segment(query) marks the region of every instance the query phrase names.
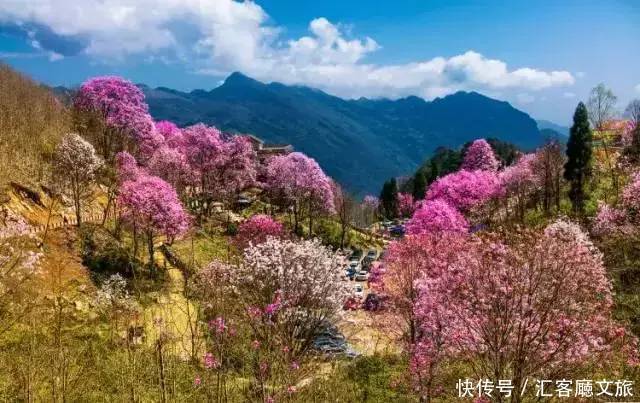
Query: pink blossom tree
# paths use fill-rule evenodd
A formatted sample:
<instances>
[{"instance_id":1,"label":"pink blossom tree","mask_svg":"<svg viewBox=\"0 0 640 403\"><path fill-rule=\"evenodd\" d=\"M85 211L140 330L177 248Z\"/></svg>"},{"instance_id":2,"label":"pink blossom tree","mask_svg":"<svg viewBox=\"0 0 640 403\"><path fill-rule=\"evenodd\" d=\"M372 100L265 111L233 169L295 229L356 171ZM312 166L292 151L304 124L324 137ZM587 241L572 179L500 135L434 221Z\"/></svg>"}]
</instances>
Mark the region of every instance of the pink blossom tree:
<instances>
[{"instance_id":1,"label":"pink blossom tree","mask_svg":"<svg viewBox=\"0 0 640 403\"><path fill-rule=\"evenodd\" d=\"M294 230L298 233L300 229L299 223L306 210L309 218L310 233L312 229L312 216L322 212L331 212L335 210L332 182L322 170L316 161L299 152L295 152L290 154L272 157L268 163L266 177L267 186L272 199L281 203L283 207L291 209L294 221Z\"/></svg>"},{"instance_id":2,"label":"pink blossom tree","mask_svg":"<svg viewBox=\"0 0 640 403\"><path fill-rule=\"evenodd\" d=\"M430 200L441 199L464 213L472 212L478 209L491 200L502 195L503 191L500 180L495 172L478 170L474 171L462 170L440 178L430 185L426 194L426 200Z\"/></svg>"},{"instance_id":3,"label":"pink blossom tree","mask_svg":"<svg viewBox=\"0 0 640 403\"><path fill-rule=\"evenodd\" d=\"M398 212L401 217L410 217L414 212L416 207L414 199L412 194L406 193L401 193L401 192L397 194L398 204Z\"/></svg>"},{"instance_id":4,"label":"pink blossom tree","mask_svg":"<svg viewBox=\"0 0 640 403\"><path fill-rule=\"evenodd\" d=\"M59 186L62 192L70 196L73 201L76 217L76 222L78 226L82 224L82 206L85 201L90 198L94 190L91 184L103 163L101 159L96 155L95 150L91 144L75 133L71 133L64 136L55 151L53 161L53 170L54 180Z\"/></svg>"},{"instance_id":5,"label":"pink blossom tree","mask_svg":"<svg viewBox=\"0 0 640 403\"><path fill-rule=\"evenodd\" d=\"M155 123L155 128L158 134L162 136L164 144L173 149L179 148L182 146L184 139L181 129L179 128L173 123L169 121L160 121Z\"/></svg>"},{"instance_id":6,"label":"pink blossom tree","mask_svg":"<svg viewBox=\"0 0 640 403\"><path fill-rule=\"evenodd\" d=\"M479 170L492 171L497 171L500 165L489 143L483 139L477 139L468 148L465 154L461 169L471 171Z\"/></svg>"},{"instance_id":7,"label":"pink blossom tree","mask_svg":"<svg viewBox=\"0 0 640 403\"><path fill-rule=\"evenodd\" d=\"M498 174L506 194L506 203L508 207L510 200L515 201L516 206L517 216L521 222L524 221L524 216L527 202L530 200L531 196L541 189L541 184L538 176L535 171L537 160L536 154L527 154L520 157L516 163L506 168Z\"/></svg>"},{"instance_id":8,"label":"pink blossom tree","mask_svg":"<svg viewBox=\"0 0 640 403\"><path fill-rule=\"evenodd\" d=\"M284 234L284 230L283 225L268 215L259 214L251 217L239 225L236 237L235 242L239 249L243 250L250 245L256 245L264 242L269 237L281 238Z\"/></svg>"},{"instance_id":9,"label":"pink blossom tree","mask_svg":"<svg viewBox=\"0 0 640 403\"><path fill-rule=\"evenodd\" d=\"M440 199L429 200L419 203L419 206L410 220L406 223L406 230L407 234L414 235L432 233L441 233L445 232L462 233L468 232L469 228L468 222L460 212L446 202Z\"/></svg>"},{"instance_id":10,"label":"pink blossom tree","mask_svg":"<svg viewBox=\"0 0 640 403\"><path fill-rule=\"evenodd\" d=\"M446 262L438 272L419 281L419 298L415 306L415 314L420 326L420 336L413 351L412 370L423 386L423 393L427 394L439 362L448 357L467 362L477 378L497 380L512 379L515 390L521 390L525 378L549 379L586 360L601 361L625 331L613 322L611 284L607 277L600 253L576 224L560 221L549 226L542 232L511 233L508 242L492 237L471 237L462 247L456 248L455 259Z\"/></svg>"},{"instance_id":11,"label":"pink blossom tree","mask_svg":"<svg viewBox=\"0 0 640 403\"><path fill-rule=\"evenodd\" d=\"M122 220L131 227L135 234L140 233L146 237L150 264L153 268L154 250L154 242L157 236L162 235L166 236L169 242L188 230L190 219L184 211L176 192L168 183L157 177L146 174L140 174L134 179L125 181L121 186L118 198L118 202L122 209Z\"/></svg>"},{"instance_id":12,"label":"pink blossom tree","mask_svg":"<svg viewBox=\"0 0 640 403\"><path fill-rule=\"evenodd\" d=\"M101 156L107 161L111 161L117 152L127 148L140 150L141 155L148 155L162 141L162 137L156 132L154 124L148 112L148 107L144 100L144 96L141 90L132 83L120 77L112 76L104 76L91 79L82 84L74 100L74 107L78 111L96 115L104 121L107 130L99 130L92 138Z\"/></svg>"},{"instance_id":13,"label":"pink blossom tree","mask_svg":"<svg viewBox=\"0 0 640 403\"><path fill-rule=\"evenodd\" d=\"M178 149L164 145L154 151L151 157L147 162L147 168L150 173L163 179L173 186L179 195L184 195L186 191L187 186L194 183L194 175L185 155Z\"/></svg>"},{"instance_id":14,"label":"pink blossom tree","mask_svg":"<svg viewBox=\"0 0 640 403\"><path fill-rule=\"evenodd\" d=\"M116 154L115 161L116 174L120 183L127 181L135 180L140 173L144 172L143 168L139 167L137 162L133 156L125 151L123 151Z\"/></svg>"}]
</instances>

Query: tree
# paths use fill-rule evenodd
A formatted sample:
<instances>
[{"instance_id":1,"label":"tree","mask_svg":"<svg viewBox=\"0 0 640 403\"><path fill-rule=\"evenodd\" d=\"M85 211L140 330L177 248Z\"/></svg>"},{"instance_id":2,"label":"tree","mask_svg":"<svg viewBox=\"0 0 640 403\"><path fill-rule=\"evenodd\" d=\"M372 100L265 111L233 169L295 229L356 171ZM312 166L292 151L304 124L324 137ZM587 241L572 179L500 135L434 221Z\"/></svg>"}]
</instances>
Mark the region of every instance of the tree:
<instances>
[{"instance_id":1,"label":"tree","mask_svg":"<svg viewBox=\"0 0 640 403\"><path fill-rule=\"evenodd\" d=\"M414 235L432 233L446 233L450 232L459 233L464 233L468 232L469 226L467 221L459 211L441 199L422 201L411 219L407 223L406 228L407 234Z\"/></svg>"},{"instance_id":2,"label":"tree","mask_svg":"<svg viewBox=\"0 0 640 403\"><path fill-rule=\"evenodd\" d=\"M607 88L602 82L591 90L590 96L587 102L588 117L593 129L598 131L600 141L604 150L607 168L610 173L615 194L618 194L618 180L615 167L612 164L610 156L610 136L608 124L610 120L614 117L616 112L615 107L618 98L613 94L612 90Z\"/></svg>"},{"instance_id":3,"label":"tree","mask_svg":"<svg viewBox=\"0 0 640 403\"><path fill-rule=\"evenodd\" d=\"M243 261L230 272L231 281L237 296L253 323L256 339L263 343L269 342L268 337L276 337L282 345L287 347L294 358L304 356L309 350L317 334L330 322L341 307L350 291L349 284L342 281L346 262L343 256L334 253L317 239L298 241L272 238L268 238L265 242L245 248Z\"/></svg>"},{"instance_id":4,"label":"tree","mask_svg":"<svg viewBox=\"0 0 640 403\"><path fill-rule=\"evenodd\" d=\"M398 190L397 183L395 178L391 178L391 179L385 182L381 191L380 198L380 204L382 213L385 217L389 219L397 217L398 208L397 203L397 198Z\"/></svg>"},{"instance_id":5,"label":"tree","mask_svg":"<svg viewBox=\"0 0 640 403\"><path fill-rule=\"evenodd\" d=\"M600 253L577 225L558 220L541 232L523 231L509 234L508 240L492 237L470 237L466 243L458 247L454 258L426 280L419 282L419 299L415 305L415 314L421 330L418 346L413 352L412 371L428 387L443 356L466 361L477 379L511 379L515 390L520 390L526 378L551 379L588 360L601 361L624 341L625 330L616 324L612 316L613 302L610 283ZM522 402L522 396L516 394L512 401Z\"/></svg>"},{"instance_id":6,"label":"tree","mask_svg":"<svg viewBox=\"0 0 640 403\"><path fill-rule=\"evenodd\" d=\"M427 184L427 179L423 171L419 169L415 174L413 180L413 188L412 195L415 200L422 200L425 195Z\"/></svg>"},{"instance_id":7,"label":"tree","mask_svg":"<svg viewBox=\"0 0 640 403\"><path fill-rule=\"evenodd\" d=\"M125 181L121 186L118 198L118 202L122 209L122 219L126 224L145 235L148 249L150 266L154 267L154 241L159 234L167 237L168 242L187 231L189 227L189 217L184 211L176 192L169 184L160 178L143 173L133 179Z\"/></svg>"},{"instance_id":8,"label":"tree","mask_svg":"<svg viewBox=\"0 0 640 403\"><path fill-rule=\"evenodd\" d=\"M556 211L560 209L561 191L561 186L565 161L565 157L562 149L562 145L556 140L549 140L540 149L536 151L536 158L533 163L533 171L538 176L538 180L542 187L543 197L543 208L547 216L551 209L552 204L555 204Z\"/></svg>"},{"instance_id":9,"label":"tree","mask_svg":"<svg viewBox=\"0 0 640 403\"><path fill-rule=\"evenodd\" d=\"M251 245L256 245L266 241L267 237L274 237L278 238L284 236L284 229L282 224L274 220L271 216L259 214L250 217L239 225L237 234L235 239L235 243L241 251L242 250Z\"/></svg>"},{"instance_id":10,"label":"tree","mask_svg":"<svg viewBox=\"0 0 640 403\"><path fill-rule=\"evenodd\" d=\"M461 169L471 171L480 170L493 171L497 171L499 164L492 149L490 144L485 139L477 139L468 148L464 156L464 159L462 163Z\"/></svg>"},{"instance_id":11,"label":"tree","mask_svg":"<svg viewBox=\"0 0 640 403\"><path fill-rule=\"evenodd\" d=\"M496 172L485 170L470 171L462 170L440 178L430 185L426 195L426 200L432 200L441 199L453 207L464 213L468 213L478 209L490 200L501 195L503 190L498 176Z\"/></svg>"},{"instance_id":12,"label":"tree","mask_svg":"<svg viewBox=\"0 0 640 403\"><path fill-rule=\"evenodd\" d=\"M354 216L356 205L354 198L345 191L341 186L336 184L334 190L334 196L335 200L334 202L338 220L340 225L340 248L343 249L345 245L345 241L346 235L351 227Z\"/></svg>"},{"instance_id":13,"label":"tree","mask_svg":"<svg viewBox=\"0 0 640 403\"><path fill-rule=\"evenodd\" d=\"M527 203L532 195L538 191L540 186L539 179L535 171L536 154L525 154L515 164L507 167L499 173L502 185L506 192L507 200L507 207L510 198L515 200L518 219L523 223Z\"/></svg>"},{"instance_id":14,"label":"tree","mask_svg":"<svg viewBox=\"0 0 640 403\"><path fill-rule=\"evenodd\" d=\"M188 185L195 183L194 174L190 167L186 157L179 149L170 147L163 145L155 151L147 162L148 172L165 180L174 187L179 195L184 196Z\"/></svg>"},{"instance_id":15,"label":"tree","mask_svg":"<svg viewBox=\"0 0 640 403\"><path fill-rule=\"evenodd\" d=\"M323 212L329 213L335 210L334 202L333 187L331 180L322 170L316 161L299 152L294 152L286 155L275 156L269 160L266 170L266 185L271 198L292 212L294 223L294 232L300 233L299 224L305 213L308 214L310 225L309 231L312 232L312 217Z\"/></svg>"},{"instance_id":16,"label":"tree","mask_svg":"<svg viewBox=\"0 0 640 403\"><path fill-rule=\"evenodd\" d=\"M583 214L585 199L586 199L585 188L587 182L591 176L592 140L592 133L589 125L587 107L580 101L575 111L569 139L566 151L567 157L567 161L564 167L564 177L570 184L569 199L570 197L575 213Z\"/></svg>"},{"instance_id":17,"label":"tree","mask_svg":"<svg viewBox=\"0 0 640 403\"><path fill-rule=\"evenodd\" d=\"M416 203L414 201L413 195L409 193L398 193L397 198L398 212L399 216L406 218L411 216L414 212L416 207Z\"/></svg>"},{"instance_id":18,"label":"tree","mask_svg":"<svg viewBox=\"0 0 640 403\"><path fill-rule=\"evenodd\" d=\"M112 76L94 77L82 84L74 100L75 110L89 116L75 116L80 120L76 125L82 130L87 132L87 136L95 145L99 153L106 162L112 162L115 154L122 150L139 151L141 155L147 155L158 146L163 139L156 131L153 121L148 112L148 107L144 100L144 95L140 89L131 82L120 77ZM101 121L91 130L86 130L97 124L91 121L95 116Z\"/></svg>"},{"instance_id":19,"label":"tree","mask_svg":"<svg viewBox=\"0 0 640 403\"><path fill-rule=\"evenodd\" d=\"M625 111L625 114L629 117L630 121L624 131L623 136L623 142L625 146L624 154L630 162L635 164L640 163L640 99L635 99L630 102Z\"/></svg>"},{"instance_id":20,"label":"tree","mask_svg":"<svg viewBox=\"0 0 640 403\"><path fill-rule=\"evenodd\" d=\"M71 133L64 136L55 151L53 161L53 173L55 180L60 186L62 191L71 197L73 201L76 217L76 222L79 227L82 222L82 208L83 202L89 198L93 193L91 183L94 178L97 171L102 165L102 161L96 154L92 145L77 134Z\"/></svg>"}]
</instances>

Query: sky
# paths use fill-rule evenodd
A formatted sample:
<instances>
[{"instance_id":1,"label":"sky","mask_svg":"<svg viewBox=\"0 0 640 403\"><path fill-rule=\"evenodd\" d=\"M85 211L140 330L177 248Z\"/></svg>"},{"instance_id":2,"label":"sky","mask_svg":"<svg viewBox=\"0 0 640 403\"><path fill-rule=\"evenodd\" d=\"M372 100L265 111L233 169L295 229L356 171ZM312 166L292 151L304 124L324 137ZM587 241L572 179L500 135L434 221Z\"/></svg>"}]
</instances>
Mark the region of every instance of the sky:
<instances>
[{"instance_id":1,"label":"sky","mask_svg":"<svg viewBox=\"0 0 640 403\"><path fill-rule=\"evenodd\" d=\"M74 86L95 75L120 75L137 83L186 90L215 88L232 72L239 71L260 81L311 86L344 98L398 98L415 95L429 100L462 90L475 91L508 102L538 119L544 119L569 126L577 102L587 99L590 89L602 81L616 93L620 111L633 98L640 98L640 0L577 1L537 1L341 0L306 1L296 0L264 0L241 2L233 0L27 0L0 0L0 60L48 85Z\"/></svg>"}]
</instances>

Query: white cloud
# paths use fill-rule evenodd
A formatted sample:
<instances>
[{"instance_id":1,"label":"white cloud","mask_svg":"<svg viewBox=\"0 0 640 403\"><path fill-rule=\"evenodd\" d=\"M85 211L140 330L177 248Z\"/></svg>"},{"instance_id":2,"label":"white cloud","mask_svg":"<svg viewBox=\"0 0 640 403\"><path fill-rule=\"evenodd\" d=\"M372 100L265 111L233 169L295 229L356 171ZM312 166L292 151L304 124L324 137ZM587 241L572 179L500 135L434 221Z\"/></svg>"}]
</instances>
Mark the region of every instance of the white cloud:
<instances>
[{"instance_id":1,"label":"white cloud","mask_svg":"<svg viewBox=\"0 0 640 403\"><path fill-rule=\"evenodd\" d=\"M382 48L373 38L353 38L347 28L332 23L325 18L314 19L309 25L309 35L284 41L281 28L271 24L267 14L257 3L226 0L44 0L26 3L22 0L5 0L0 3L0 20L45 26L58 36L77 39L85 43L84 53L102 60L120 60L130 55L156 55L160 58L169 55L186 63L199 72L220 76L237 70L260 80L313 86L343 97L395 97L414 95L431 98L460 90L482 90L486 92L513 90L523 94L551 87L573 85L575 77L567 71L543 71L528 67L509 69L505 62L488 58L473 51L450 57L439 57L402 64L391 65L373 64L365 61L367 55ZM531 99L531 94L517 99Z\"/></svg>"},{"instance_id":2,"label":"white cloud","mask_svg":"<svg viewBox=\"0 0 640 403\"><path fill-rule=\"evenodd\" d=\"M535 97L530 94L526 93L519 93L516 98L518 103L523 104L528 104L533 103L536 99Z\"/></svg>"}]
</instances>

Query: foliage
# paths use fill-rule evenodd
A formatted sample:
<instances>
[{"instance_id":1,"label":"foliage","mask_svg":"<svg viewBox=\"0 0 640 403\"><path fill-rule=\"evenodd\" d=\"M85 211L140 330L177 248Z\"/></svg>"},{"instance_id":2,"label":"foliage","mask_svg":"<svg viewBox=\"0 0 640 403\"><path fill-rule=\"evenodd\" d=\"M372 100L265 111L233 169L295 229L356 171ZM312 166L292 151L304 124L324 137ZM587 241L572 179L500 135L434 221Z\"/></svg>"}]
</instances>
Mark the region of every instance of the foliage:
<instances>
[{"instance_id":1,"label":"foliage","mask_svg":"<svg viewBox=\"0 0 640 403\"><path fill-rule=\"evenodd\" d=\"M235 242L239 249L243 250L250 245L256 245L267 240L268 237L281 237L284 233L284 229L282 224L274 220L271 216L260 214L251 217L240 224L236 235Z\"/></svg>"},{"instance_id":2,"label":"foliage","mask_svg":"<svg viewBox=\"0 0 640 403\"><path fill-rule=\"evenodd\" d=\"M395 178L391 178L391 179L384 183L380 195L380 208L381 212L386 218L390 219L396 217L398 213L398 190L397 183Z\"/></svg>"},{"instance_id":3,"label":"foliage","mask_svg":"<svg viewBox=\"0 0 640 403\"><path fill-rule=\"evenodd\" d=\"M409 217L412 215L416 208L414 200L413 195L408 193L398 193L397 196L398 214L402 217Z\"/></svg>"},{"instance_id":4,"label":"foliage","mask_svg":"<svg viewBox=\"0 0 640 403\"><path fill-rule=\"evenodd\" d=\"M440 199L463 212L469 212L480 207L493 198L500 196L502 192L500 181L496 173L491 171L471 171L461 170L436 180L427 190L426 200L433 200Z\"/></svg>"},{"instance_id":5,"label":"foliage","mask_svg":"<svg viewBox=\"0 0 640 403\"><path fill-rule=\"evenodd\" d=\"M592 141L592 134L589 126L588 113L584 104L580 102L575 111L566 152L568 159L565 165L564 178L570 182L571 188L569 195L573 205L574 211L581 213L584 209L584 205L586 197L585 191L585 187L591 175Z\"/></svg>"},{"instance_id":6,"label":"foliage","mask_svg":"<svg viewBox=\"0 0 640 403\"><path fill-rule=\"evenodd\" d=\"M63 137L54 154L53 165L53 173L55 181L65 193L71 197L73 201L78 225L82 224L82 206L84 200L91 196L93 190L90 185L96 173L101 166L103 162L96 154L92 145L75 133L70 133Z\"/></svg>"},{"instance_id":7,"label":"foliage","mask_svg":"<svg viewBox=\"0 0 640 403\"><path fill-rule=\"evenodd\" d=\"M491 147L487 141L483 139L479 139L474 141L467 149L465 153L463 163L462 161L461 169L471 171L480 170L495 171L499 168L499 163Z\"/></svg>"},{"instance_id":8,"label":"foliage","mask_svg":"<svg viewBox=\"0 0 640 403\"><path fill-rule=\"evenodd\" d=\"M147 238L150 262L153 262L154 244L155 236L164 235L171 242L174 238L184 233L189 227L190 219L184 211L175 191L168 183L157 177L145 174L140 174L135 179L126 181L121 185L118 201L122 208L121 218L127 224L136 232L143 233Z\"/></svg>"},{"instance_id":9,"label":"foliage","mask_svg":"<svg viewBox=\"0 0 640 403\"><path fill-rule=\"evenodd\" d=\"M469 228L468 222L460 212L446 202L440 199L435 199L419 203L419 206L411 218L406 225L407 234L416 235L430 233L455 232L466 233Z\"/></svg>"}]
</instances>

